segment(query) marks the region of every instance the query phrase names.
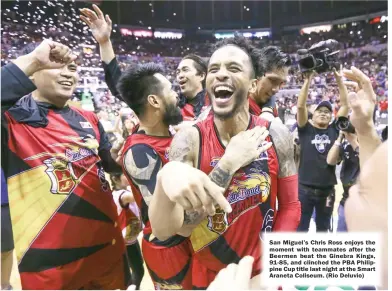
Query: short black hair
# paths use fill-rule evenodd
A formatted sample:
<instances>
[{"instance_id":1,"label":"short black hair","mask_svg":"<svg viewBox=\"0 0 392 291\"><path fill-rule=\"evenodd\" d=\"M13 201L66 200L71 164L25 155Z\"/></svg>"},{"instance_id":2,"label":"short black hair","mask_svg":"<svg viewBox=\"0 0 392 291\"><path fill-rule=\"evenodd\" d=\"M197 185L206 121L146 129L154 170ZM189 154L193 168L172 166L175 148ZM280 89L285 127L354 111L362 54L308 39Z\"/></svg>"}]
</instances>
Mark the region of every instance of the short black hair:
<instances>
[{"instance_id":1,"label":"short black hair","mask_svg":"<svg viewBox=\"0 0 392 291\"><path fill-rule=\"evenodd\" d=\"M282 52L280 48L275 46L268 46L261 49L261 59L265 72L270 72L276 69L282 69L285 67L290 67L292 63L291 59L289 55L283 52Z\"/></svg>"},{"instance_id":2,"label":"short black hair","mask_svg":"<svg viewBox=\"0 0 392 291\"><path fill-rule=\"evenodd\" d=\"M225 46L229 45L233 45L238 47L244 51L250 57L254 73L257 78L265 74L264 69L262 65L261 54L261 50L252 45L251 41L239 33L236 32L232 38L226 38L219 41L213 45L212 49L211 54L217 50Z\"/></svg>"},{"instance_id":3,"label":"short black hair","mask_svg":"<svg viewBox=\"0 0 392 291\"><path fill-rule=\"evenodd\" d=\"M207 72L207 63L199 56L195 54L188 54L182 58L182 60L189 59L193 61L194 62L194 66L197 72L197 75L202 75L203 73L205 77L204 78L202 82L202 87L205 88L205 79Z\"/></svg>"},{"instance_id":4,"label":"short black hair","mask_svg":"<svg viewBox=\"0 0 392 291\"><path fill-rule=\"evenodd\" d=\"M153 75L158 73L164 74L164 70L162 66L155 63L147 63L138 65L134 64L130 65L122 74L117 85L117 89L124 101L135 113L139 117L143 115L148 95L153 94L158 94L161 89L161 82Z\"/></svg>"}]
</instances>

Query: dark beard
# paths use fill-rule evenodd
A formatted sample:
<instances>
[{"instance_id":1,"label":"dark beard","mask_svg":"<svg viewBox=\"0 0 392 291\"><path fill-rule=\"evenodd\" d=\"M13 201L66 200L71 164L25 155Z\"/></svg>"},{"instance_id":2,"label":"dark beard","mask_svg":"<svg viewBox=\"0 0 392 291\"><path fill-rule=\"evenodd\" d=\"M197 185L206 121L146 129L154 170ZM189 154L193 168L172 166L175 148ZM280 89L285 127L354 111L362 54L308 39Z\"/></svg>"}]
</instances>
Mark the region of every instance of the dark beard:
<instances>
[{"instance_id":1,"label":"dark beard","mask_svg":"<svg viewBox=\"0 0 392 291\"><path fill-rule=\"evenodd\" d=\"M183 121L183 117L180 108L176 105L166 105L166 109L164 113L163 119L163 123L168 126L171 125L177 125Z\"/></svg>"}]
</instances>

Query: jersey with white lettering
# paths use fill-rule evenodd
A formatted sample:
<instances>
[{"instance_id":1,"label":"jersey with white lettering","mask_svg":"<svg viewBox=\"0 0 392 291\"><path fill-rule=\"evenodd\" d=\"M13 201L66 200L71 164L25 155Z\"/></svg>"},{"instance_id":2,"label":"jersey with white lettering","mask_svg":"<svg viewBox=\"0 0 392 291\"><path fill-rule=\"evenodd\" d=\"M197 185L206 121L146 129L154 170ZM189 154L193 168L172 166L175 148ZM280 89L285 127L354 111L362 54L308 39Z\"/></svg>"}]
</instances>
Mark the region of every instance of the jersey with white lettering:
<instances>
[{"instance_id":1,"label":"jersey with white lettering","mask_svg":"<svg viewBox=\"0 0 392 291\"><path fill-rule=\"evenodd\" d=\"M232 213L225 213L222 209L218 208L214 216L209 216L194 229L191 236L191 242L198 260L210 270L218 271L231 263L238 263L243 256L252 255L255 259L253 274L260 273L261 246L260 239L263 233L272 231L272 227L274 219L276 206L277 182L279 168L276 150L272 147L250 164L238 170L233 177L229 186L224 195L232 206ZM200 147L198 168L207 174L212 171L225 152L225 147L220 141L212 117L202 122L195 125L199 132L200 138ZM269 122L252 114L247 128L250 129L258 125L269 128ZM269 135L265 141L271 141Z\"/></svg>"}]
</instances>

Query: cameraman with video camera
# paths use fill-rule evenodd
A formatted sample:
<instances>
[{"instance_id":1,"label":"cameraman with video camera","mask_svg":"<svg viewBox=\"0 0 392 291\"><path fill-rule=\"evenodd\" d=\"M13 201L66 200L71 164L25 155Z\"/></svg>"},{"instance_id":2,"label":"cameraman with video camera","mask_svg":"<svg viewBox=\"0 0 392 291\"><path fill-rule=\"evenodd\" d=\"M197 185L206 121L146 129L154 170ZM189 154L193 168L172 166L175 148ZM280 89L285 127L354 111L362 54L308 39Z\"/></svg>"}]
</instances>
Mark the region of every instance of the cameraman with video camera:
<instances>
[{"instance_id":1,"label":"cameraman with video camera","mask_svg":"<svg viewBox=\"0 0 392 291\"><path fill-rule=\"evenodd\" d=\"M342 166L340 174L340 178L342 183L344 192L338 210L338 219L337 232L347 232L347 227L345 218L344 207L345 203L349 195L349 190L355 183L360 171L359 156L359 142L356 134L347 130L347 128L340 127L337 121L336 126L341 129L340 134L328 154L327 159L327 165L334 166L342 161Z\"/></svg>"},{"instance_id":2,"label":"cameraman with video camera","mask_svg":"<svg viewBox=\"0 0 392 291\"><path fill-rule=\"evenodd\" d=\"M328 231L331 227L331 219L335 198L335 191L334 187L337 183L335 171L335 166L327 164L327 155L332 146L338 138L339 133L334 124L330 124L332 119L332 106L330 102L324 101L318 104L313 114L312 119L308 119L308 114L306 106L310 84L315 73L323 73L329 71L333 71L338 85L340 96L341 106L337 115L347 117L349 109L347 98L347 89L343 82L342 75L335 70L341 65L336 61L337 53L340 51L332 50L337 46L337 41L329 40L314 45L308 50L299 50L300 59L299 63L304 76L304 83L302 87L298 98L297 109L298 136L301 147L300 155L299 174L299 199L301 203L301 220L297 230L308 232L314 207L316 211L316 227L317 231Z\"/></svg>"}]
</instances>

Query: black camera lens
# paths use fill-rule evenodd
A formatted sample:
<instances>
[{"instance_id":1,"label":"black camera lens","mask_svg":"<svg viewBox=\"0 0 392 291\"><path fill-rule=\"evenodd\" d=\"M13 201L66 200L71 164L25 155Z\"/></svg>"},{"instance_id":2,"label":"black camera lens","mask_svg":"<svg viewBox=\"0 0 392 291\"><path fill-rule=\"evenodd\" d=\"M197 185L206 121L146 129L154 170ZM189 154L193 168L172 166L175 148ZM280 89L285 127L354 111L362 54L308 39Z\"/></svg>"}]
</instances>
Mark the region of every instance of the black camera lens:
<instances>
[{"instance_id":1,"label":"black camera lens","mask_svg":"<svg viewBox=\"0 0 392 291\"><path fill-rule=\"evenodd\" d=\"M352 125L347 117L344 117L342 116L338 118L335 123L337 129L344 132L351 133L355 133L355 129L353 125Z\"/></svg>"}]
</instances>

